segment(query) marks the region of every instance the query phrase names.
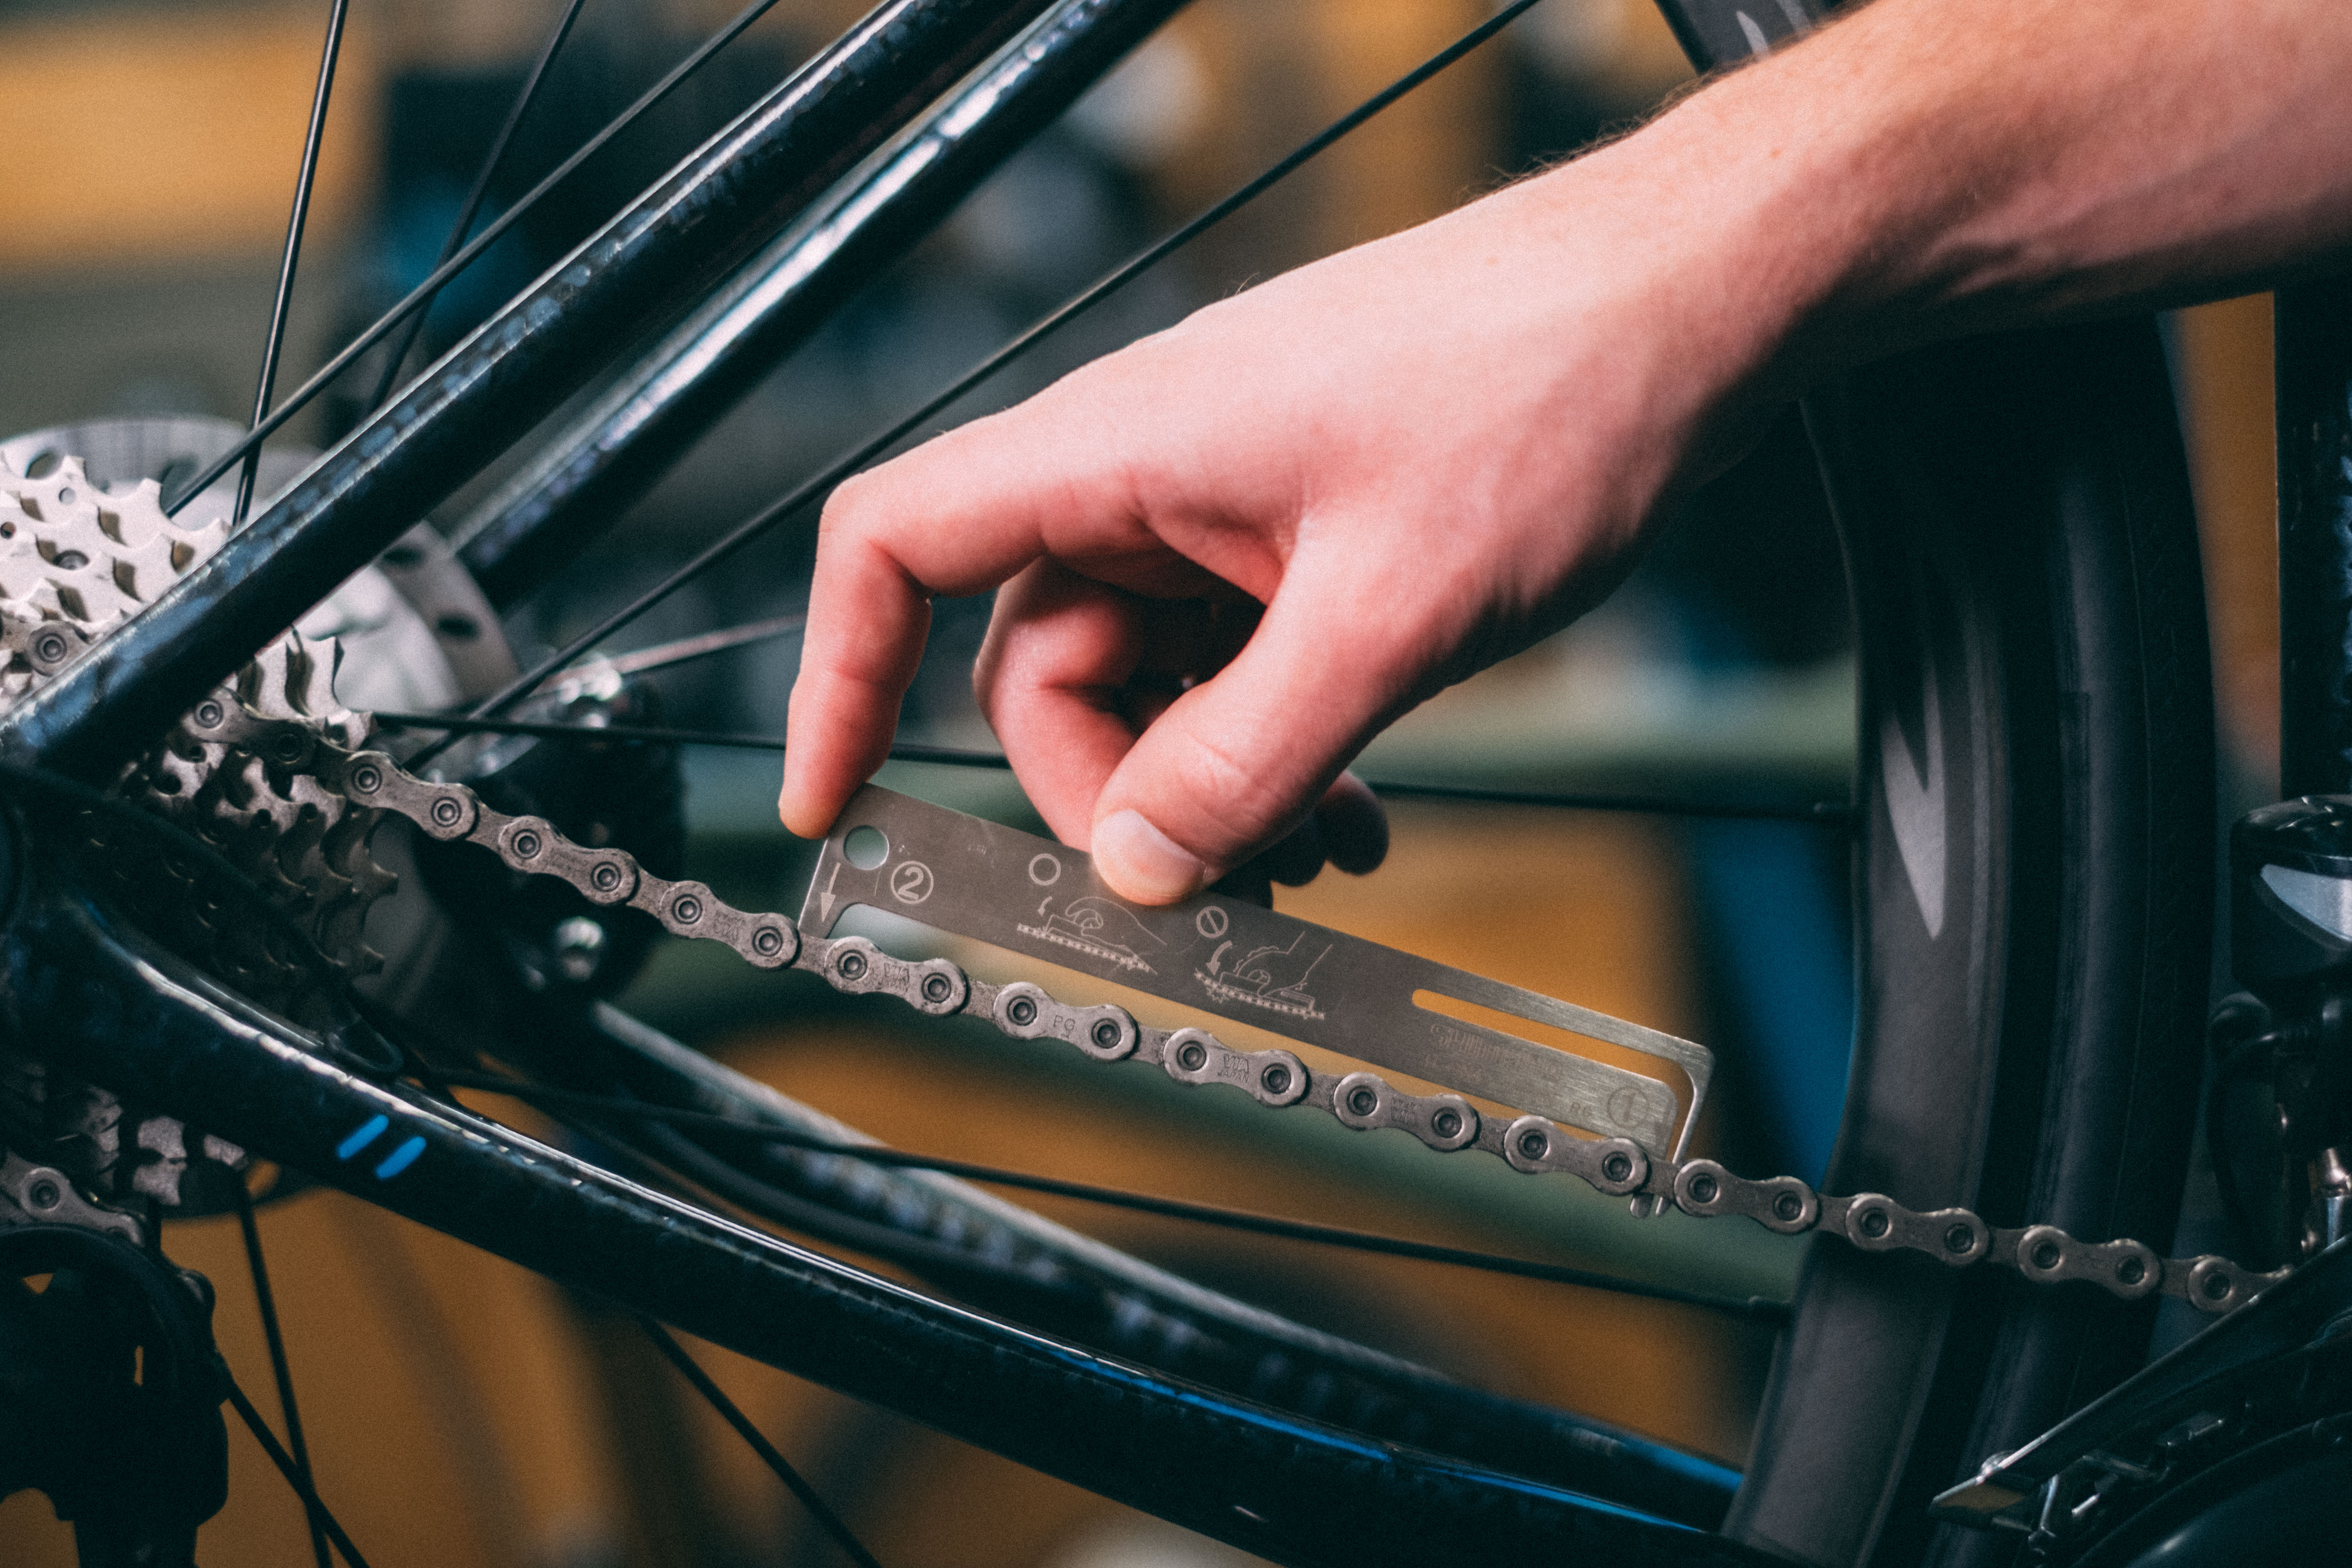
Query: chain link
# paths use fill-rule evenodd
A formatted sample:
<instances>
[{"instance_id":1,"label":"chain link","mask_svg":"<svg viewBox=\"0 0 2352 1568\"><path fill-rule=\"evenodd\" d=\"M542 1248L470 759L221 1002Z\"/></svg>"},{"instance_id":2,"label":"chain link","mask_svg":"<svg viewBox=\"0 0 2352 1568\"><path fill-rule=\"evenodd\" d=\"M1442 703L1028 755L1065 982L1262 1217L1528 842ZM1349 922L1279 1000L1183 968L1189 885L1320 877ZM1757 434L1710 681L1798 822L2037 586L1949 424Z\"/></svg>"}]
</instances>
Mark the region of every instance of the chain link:
<instances>
[{"instance_id":1,"label":"chain link","mask_svg":"<svg viewBox=\"0 0 2352 1568\"><path fill-rule=\"evenodd\" d=\"M1313 1107L1356 1129L1399 1128L1442 1153L1480 1148L1524 1173L1569 1173L1604 1194L1631 1197L1648 1213L1665 1202L1696 1217L1744 1216L1782 1235L1824 1230L1863 1251L1919 1253L1956 1268L1990 1263L2041 1284L2084 1280L2128 1300L2163 1292L2214 1315L2235 1310L2287 1272L2255 1273L2216 1255L2165 1259L2139 1241L2083 1242L2049 1225L1998 1229L1964 1207L1915 1211L1881 1194L1822 1194L1798 1178L1743 1179L1713 1160L1657 1161L1632 1139L1580 1136L1538 1114L1501 1122L1457 1094L1412 1095L1371 1072L1317 1073L1289 1050L1237 1051L1201 1028L1155 1029L1115 1005L1070 1005L1027 981L996 984L972 978L948 959L901 960L861 937L806 937L785 916L735 910L698 882L667 880L645 872L625 851L579 847L538 816L509 816L485 805L465 785L415 779L381 752L348 752L300 725L268 720L231 704L217 737L266 750L284 729L317 743L307 763L320 783L356 804L394 812L436 840L464 839L493 852L512 869L557 877L597 905L625 905L651 914L676 936L719 942L760 969L801 968L845 993L891 994L926 1016L973 1016L1015 1038L1060 1040L1096 1060L1151 1062L1181 1083L1232 1085L1270 1108Z\"/></svg>"}]
</instances>

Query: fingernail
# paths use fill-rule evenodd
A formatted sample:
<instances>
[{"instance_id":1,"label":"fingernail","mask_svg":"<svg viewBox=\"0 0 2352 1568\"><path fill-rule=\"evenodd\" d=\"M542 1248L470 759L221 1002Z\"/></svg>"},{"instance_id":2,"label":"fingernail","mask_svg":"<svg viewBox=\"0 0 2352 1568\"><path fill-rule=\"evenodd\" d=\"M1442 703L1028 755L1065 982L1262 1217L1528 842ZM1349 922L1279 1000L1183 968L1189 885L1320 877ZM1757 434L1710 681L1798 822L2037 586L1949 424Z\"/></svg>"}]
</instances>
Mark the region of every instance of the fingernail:
<instances>
[{"instance_id":1,"label":"fingernail","mask_svg":"<svg viewBox=\"0 0 2352 1568\"><path fill-rule=\"evenodd\" d=\"M1149 904L1172 903L1197 892L1210 880L1206 865L1178 845L1137 811L1130 808L1114 813L1095 825L1091 854L1107 881L1126 896Z\"/></svg>"}]
</instances>

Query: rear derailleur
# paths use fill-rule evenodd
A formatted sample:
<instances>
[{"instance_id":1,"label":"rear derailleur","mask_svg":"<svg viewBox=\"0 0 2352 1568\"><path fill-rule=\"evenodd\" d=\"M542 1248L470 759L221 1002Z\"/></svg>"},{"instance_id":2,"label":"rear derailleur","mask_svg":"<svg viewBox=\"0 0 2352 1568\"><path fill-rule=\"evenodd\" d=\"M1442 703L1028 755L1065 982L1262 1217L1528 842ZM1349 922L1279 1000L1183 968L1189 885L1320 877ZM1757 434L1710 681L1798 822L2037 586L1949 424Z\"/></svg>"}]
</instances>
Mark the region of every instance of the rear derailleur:
<instances>
[{"instance_id":1,"label":"rear derailleur","mask_svg":"<svg viewBox=\"0 0 2352 1568\"><path fill-rule=\"evenodd\" d=\"M2255 1270L2296 1264L2289 1277L2024 1447L1990 1458L1975 1477L1936 1500L1940 1519L2021 1533L2024 1562L2092 1568L2174 1568L2263 1561L2337 1561L2342 1555L2341 1499L2352 1482L2352 796L2306 796L2258 809L2234 825L2231 844L2231 967L2243 990L2222 1000L2210 1020L2205 1142L2234 1236L2230 1251Z\"/></svg>"}]
</instances>

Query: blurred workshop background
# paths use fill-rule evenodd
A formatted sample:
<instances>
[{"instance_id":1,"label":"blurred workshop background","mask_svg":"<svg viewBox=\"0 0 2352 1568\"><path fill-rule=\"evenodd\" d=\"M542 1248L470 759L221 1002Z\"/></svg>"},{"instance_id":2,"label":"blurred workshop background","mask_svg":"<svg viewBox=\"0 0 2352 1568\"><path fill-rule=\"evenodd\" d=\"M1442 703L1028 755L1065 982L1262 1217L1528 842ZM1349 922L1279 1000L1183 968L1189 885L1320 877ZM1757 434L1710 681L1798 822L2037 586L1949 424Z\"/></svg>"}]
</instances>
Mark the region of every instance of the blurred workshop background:
<instances>
[{"instance_id":1,"label":"blurred workshop background","mask_svg":"<svg viewBox=\"0 0 2352 1568\"><path fill-rule=\"evenodd\" d=\"M593 1303L338 1194L313 1192L265 1208L263 1224L321 1490L374 1563L467 1568L705 1568L830 1562L792 1500L629 1331ZM524 649L550 647L961 371L1066 296L1480 18L1486 0L1201 0L772 376L508 630ZM0 0L0 436L102 416L247 416L326 6L269 0ZM1320 1121L1304 1127L1143 1075L1074 1067L982 1031L926 1026L694 949L660 951L623 1005L898 1146L1769 1296L1787 1290L1795 1252L1751 1228L1633 1220L1619 1205ZM1848 1026L1842 840L1816 825L1404 803L1386 868L1280 895L1281 908L1709 1043L1725 1070L1700 1145L1749 1172L1820 1176L1834 1131ZM1407 718L1363 764L1373 777L1799 803L1843 799L1852 755L1852 667L1840 569L1807 461L1787 431L1695 504L1623 593L1575 628ZM975 414L1254 279L1425 218L1640 117L1688 74L1645 0L1548 0L1520 23L957 410ZM1696 1311L1531 1282L1262 1243L1063 1203L1054 1215L1264 1303L1507 1391L1580 1409L1737 1465L1763 1377L1769 1333ZM546 0L355 0L279 385L292 385L426 272L555 8ZM703 1346L722 1381L891 1564L1182 1568L1245 1559L944 1438ZM2267 301L2185 311L2171 325L2208 539L2218 679L2238 795L2265 789L2276 751ZM436 353L856 13L841 0L785 0L708 72L495 247L435 308L425 348ZM592 0L491 198L499 211L726 17L711 0ZM690 871L741 902L795 908L805 850L773 826L774 757L704 750L686 755ZM803 599L811 526L803 521L633 627L628 646L793 611ZM662 677L663 716L684 726L781 733L794 647L782 640ZM201 1560L253 1568L310 1560L299 1508L238 1433L230 1506L203 1534ZM986 746L964 675L987 614L982 601L946 604L908 719L913 739ZM268 1363L231 1222L177 1227L166 1247L219 1286L219 1338L247 1388L266 1387ZM0 1563L28 1568L71 1563L70 1537L38 1497L0 1501ZM898 787L1017 822L1026 808L1003 775L894 765ZM319 446L347 429L367 388L354 383L296 422L289 439Z\"/></svg>"}]
</instances>

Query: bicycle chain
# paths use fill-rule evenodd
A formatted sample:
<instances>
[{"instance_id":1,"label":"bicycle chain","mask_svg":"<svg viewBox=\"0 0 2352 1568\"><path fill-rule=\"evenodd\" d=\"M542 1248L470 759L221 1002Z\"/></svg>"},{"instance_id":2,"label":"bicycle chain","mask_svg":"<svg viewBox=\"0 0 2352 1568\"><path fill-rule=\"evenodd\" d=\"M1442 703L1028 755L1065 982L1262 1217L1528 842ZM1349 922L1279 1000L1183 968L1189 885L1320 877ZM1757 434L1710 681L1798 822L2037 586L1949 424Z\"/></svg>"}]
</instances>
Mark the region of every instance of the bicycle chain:
<instances>
[{"instance_id":1,"label":"bicycle chain","mask_svg":"<svg viewBox=\"0 0 2352 1568\"><path fill-rule=\"evenodd\" d=\"M228 705L191 717L190 729L275 756L359 805L390 810L438 841L466 840L494 853L512 870L558 877L594 904L639 909L677 937L720 942L757 968L805 970L845 993L891 994L929 1016L978 1016L1013 1038L1061 1040L1097 1061L1135 1060L1157 1065L1181 1083L1233 1085L1270 1108L1314 1107L1357 1130L1400 1128L1442 1153L1480 1148L1524 1173L1568 1173L1600 1192L1654 1208L1667 1202L1694 1217L1744 1216L1782 1235L1824 1230L1863 1251L1922 1253L1955 1268L1988 1264L2011 1269L2039 1285L2084 1280L2128 1300L2163 1292L2215 1315L2232 1311L2288 1272L2255 1273L2217 1255L2166 1259L2140 1241L2083 1242L2049 1225L1996 1228L1965 1207L1915 1211L1881 1194L1824 1194L1798 1178L1743 1179L1712 1159L1658 1160L1631 1139L1581 1137L1537 1114L1498 1124L1458 1094L1412 1095L1369 1071L1316 1072L1288 1049L1234 1050L1201 1027L1152 1028L1115 1005L1064 1005L1034 984L978 981L948 959L902 960L860 937L806 937L786 915L736 910L700 882L654 877L624 850L575 845L542 817L509 816L486 805L465 784L416 779L382 752L349 752L311 728Z\"/></svg>"}]
</instances>

